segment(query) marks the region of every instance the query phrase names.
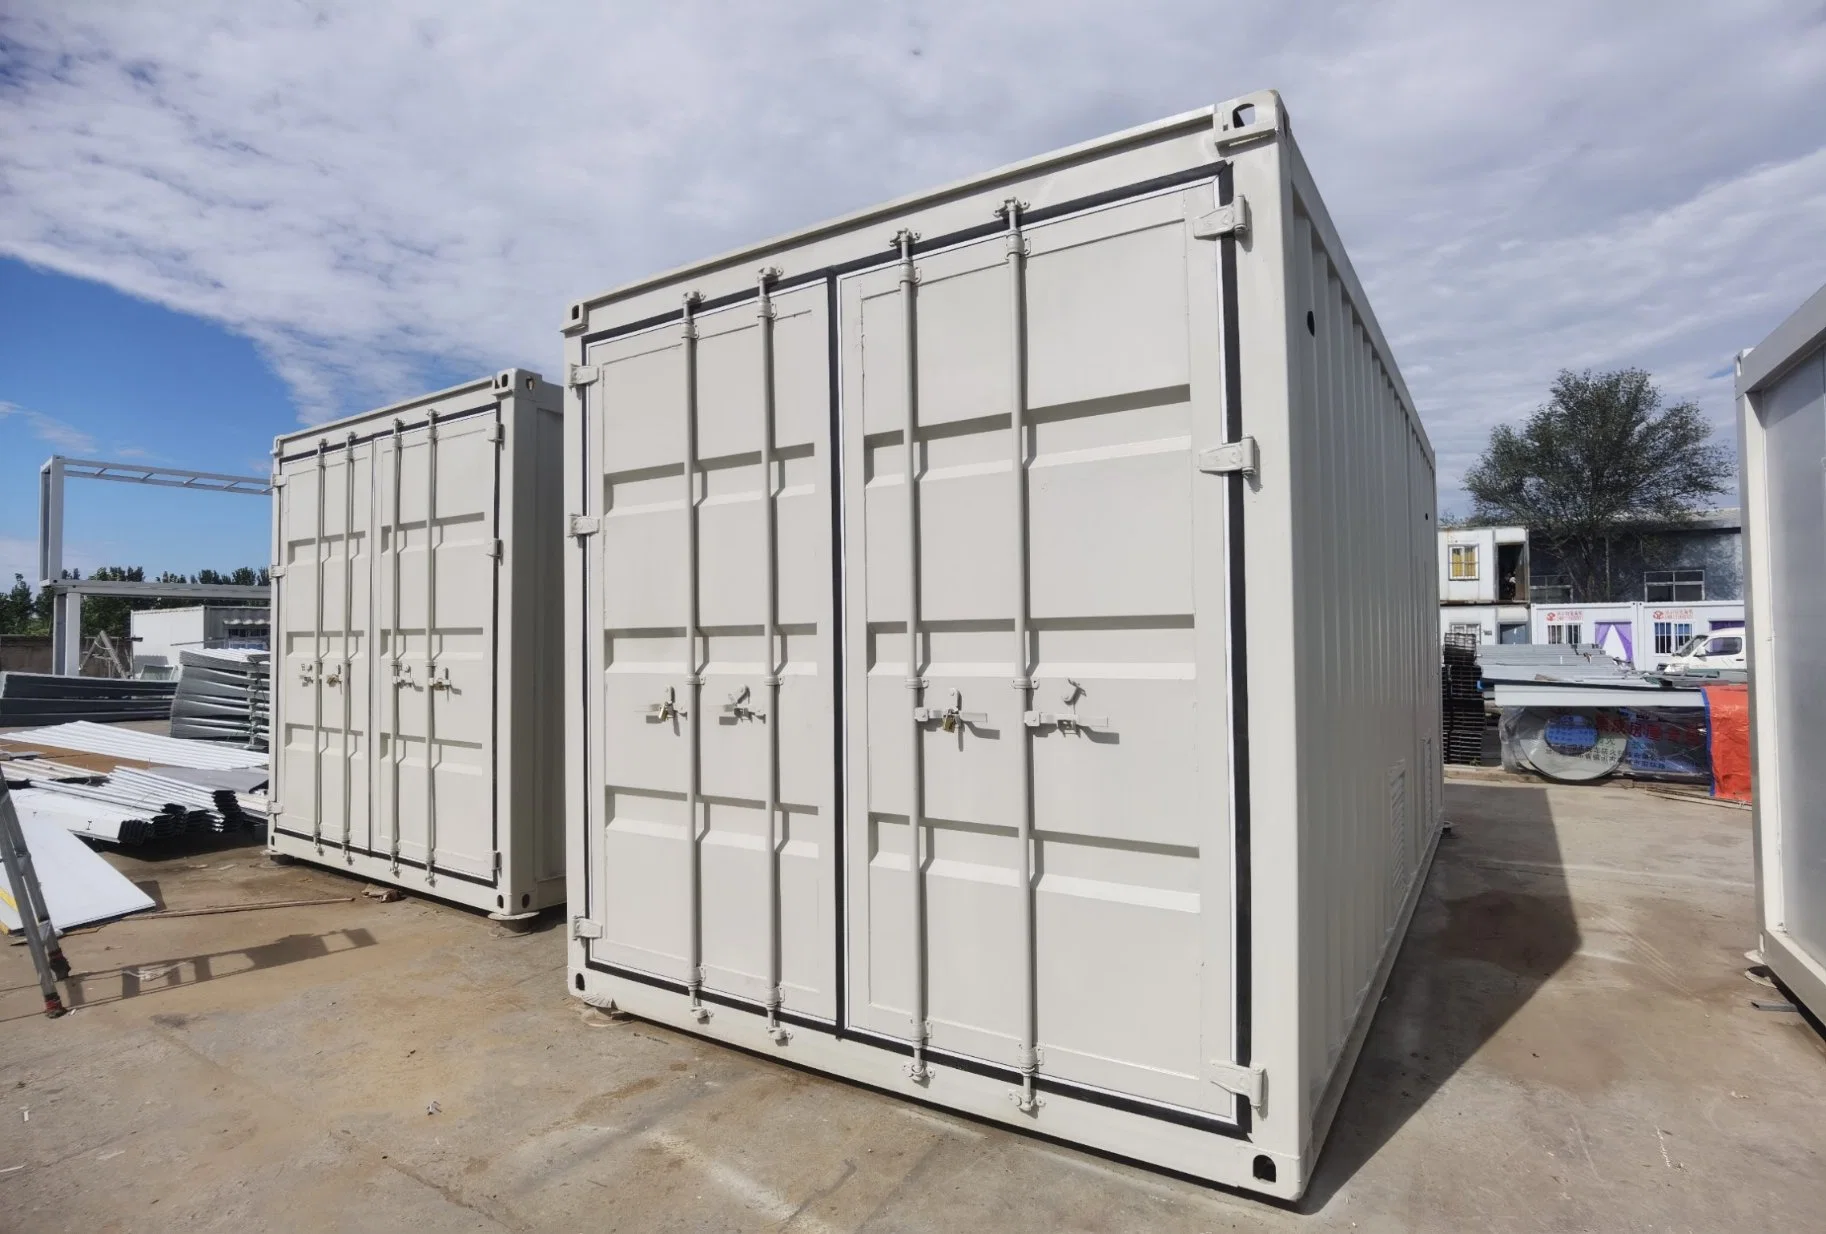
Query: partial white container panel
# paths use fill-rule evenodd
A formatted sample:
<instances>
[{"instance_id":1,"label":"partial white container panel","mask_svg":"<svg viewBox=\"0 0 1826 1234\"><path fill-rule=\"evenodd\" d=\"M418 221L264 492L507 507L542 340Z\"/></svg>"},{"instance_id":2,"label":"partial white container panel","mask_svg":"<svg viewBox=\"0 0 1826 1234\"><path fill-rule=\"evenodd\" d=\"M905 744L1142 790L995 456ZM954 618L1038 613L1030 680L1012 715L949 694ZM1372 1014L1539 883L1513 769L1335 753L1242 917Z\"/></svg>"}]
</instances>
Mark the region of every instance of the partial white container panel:
<instances>
[{"instance_id":1,"label":"partial white container panel","mask_svg":"<svg viewBox=\"0 0 1826 1234\"><path fill-rule=\"evenodd\" d=\"M275 820L270 832L273 851L346 868L507 917L530 913L563 900L561 816L552 782L560 773L559 623L549 604L559 566L561 394L533 373L510 370L489 378L279 439L276 444L274 682Z\"/></svg>"},{"instance_id":2,"label":"partial white container panel","mask_svg":"<svg viewBox=\"0 0 1826 1234\"><path fill-rule=\"evenodd\" d=\"M1826 1015L1826 771L1818 755L1826 718L1826 471L1826 292L1822 289L1755 348L1738 358L1741 481L1747 573L1755 828L1762 953L1772 972L1817 1015Z\"/></svg>"},{"instance_id":3,"label":"partial white container panel","mask_svg":"<svg viewBox=\"0 0 1826 1234\"><path fill-rule=\"evenodd\" d=\"M1298 1196L1413 906L1438 827L1437 555L1432 455L1404 387L1288 135L1278 97L1267 93L1063 152L576 304L569 315L568 500L581 530L565 593L577 690L569 714L573 989L585 998L941 1105L1277 1196Z\"/></svg>"}]
</instances>

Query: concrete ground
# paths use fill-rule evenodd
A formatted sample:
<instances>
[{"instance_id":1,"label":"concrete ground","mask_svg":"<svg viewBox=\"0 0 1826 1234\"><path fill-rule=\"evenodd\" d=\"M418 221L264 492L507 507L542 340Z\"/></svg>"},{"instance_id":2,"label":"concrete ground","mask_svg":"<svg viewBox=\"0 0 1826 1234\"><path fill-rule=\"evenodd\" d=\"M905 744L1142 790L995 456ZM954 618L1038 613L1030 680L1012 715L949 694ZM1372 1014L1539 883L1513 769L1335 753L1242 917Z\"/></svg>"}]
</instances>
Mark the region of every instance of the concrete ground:
<instances>
[{"instance_id":1,"label":"concrete ground","mask_svg":"<svg viewBox=\"0 0 1826 1234\"><path fill-rule=\"evenodd\" d=\"M513 936L482 918L417 898L118 923L69 938L74 1015L44 1020L23 948L0 948L0 1230L782 1230L800 1231L1245 1230L1818 1230L1826 1212L1826 1047L1798 1014L1754 1010L1742 953L1752 940L1748 814L1631 791L1457 783L1447 786L1449 837L1301 1213L927 1110L580 1005L565 992L560 930ZM355 894L352 881L308 867L274 868L253 848L114 859L168 907Z\"/></svg>"}]
</instances>

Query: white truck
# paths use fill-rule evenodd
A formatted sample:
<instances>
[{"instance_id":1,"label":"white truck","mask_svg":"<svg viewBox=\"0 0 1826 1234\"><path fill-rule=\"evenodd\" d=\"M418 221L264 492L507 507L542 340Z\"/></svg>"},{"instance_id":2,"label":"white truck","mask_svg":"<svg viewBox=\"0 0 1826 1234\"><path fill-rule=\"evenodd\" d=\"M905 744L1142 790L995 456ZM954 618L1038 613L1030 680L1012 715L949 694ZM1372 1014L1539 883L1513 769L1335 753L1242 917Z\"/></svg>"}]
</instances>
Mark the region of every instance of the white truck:
<instances>
[{"instance_id":1,"label":"white truck","mask_svg":"<svg viewBox=\"0 0 1826 1234\"><path fill-rule=\"evenodd\" d=\"M1689 638L1660 669L1661 675L1718 678L1728 680L1744 680L1747 672L1745 629L1741 626L1718 629Z\"/></svg>"}]
</instances>

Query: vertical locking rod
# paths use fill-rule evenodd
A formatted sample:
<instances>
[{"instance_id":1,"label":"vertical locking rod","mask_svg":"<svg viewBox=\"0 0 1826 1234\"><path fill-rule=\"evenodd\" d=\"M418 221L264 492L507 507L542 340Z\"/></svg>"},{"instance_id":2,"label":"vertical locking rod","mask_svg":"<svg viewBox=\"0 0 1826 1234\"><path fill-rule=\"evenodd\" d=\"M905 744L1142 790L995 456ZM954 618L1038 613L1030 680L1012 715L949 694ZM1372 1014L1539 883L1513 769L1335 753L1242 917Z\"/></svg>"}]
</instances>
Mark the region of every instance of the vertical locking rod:
<instances>
[{"instance_id":1,"label":"vertical locking rod","mask_svg":"<svg viewBox=\"0 0 1826 1234\"><path fill-rule=\"evenodd\" d=\"M402 721L402 600L401 593L403 544L402 539L403 422L395 418L392 429L392 481L390 551L391 569L391 633L389 642L392 689L391 729L389 745L390 785L390 871L397 877L399 870L401 833L400 796Z\"/></svg>"},{"instance_id":2,"label":"vertical locking rod","mask_svg":"<svg viewBox=\"0 0 1826 1234\"><path fill-rule=\"evenodd\" d=\"M320 439L316 453L316 515L313 559L315 588L312 683L313 691L313 761L312 838L315 851L322 855L323 795L323 741L324 595L325 573L323 556L325 543L325 507L327 499L327 439Z\"/></svg>"},{"instance_id":3,"label":"vertical locking rod","mask_svg":"<svg viewBox=\"0 0 1826 1234\"><path fill-rule=\"evenodd\" d=\"M781 271L770 268L761 271L758 278L758 321L762 361L762 431L761 466L763 487L765 605L764 628L765 688L769 691L764 721L768 735L766 802L768 845L767 874L768 915L768 984L767 997L768 1033L781 1045L790 1037L777 1018L782 1004L782 936L780 788L780 697L784 656L779 629L776 461L775 313L770 287Z\"/></svg>"},{"instance_id":4,"label":"vertical locking rod","mask_svg":"<svg viewBox=\"0 0 1826 1234\"><path fill-rule=\"evenodd\" d=\"M354 862L351 851L353 799L352 792L353 658L352 645L354 565L355 461L356 434L350 430L345 441L345 519L342 538L344 563L340 687L343 696L341 745L342 767L342 849L346 865Z\"/></svg>"},{"instance_id":5,"label":"vertical locking rod","mask_svg":"<svg viewBox=\"0 0 1826 1234\"><path fill-rule=\"evenodd\" d=\"M289 634L283 633L290 624L283 619L291 599L284 580L291 557L288 544L283 534L285 517L292 508L289 491L285 487L282 450L276 440L272 450L272 488L274 497L271 516L270 559L272 567L269 596L269 658L267 672L266 718L267 724L265 745L269 760L269 803L281 803L285 787L283 765L285 761L274 745L275 728L273 724L276 691L285 688L283 681L285 657L290 651ZM268 826L267 844L270 849L277 841L277 828Z\"/></svg>"},{"instance_id":6,"label":"vertical locking rod","mask_svg":"<svg viewBox=\"0 0 1826 1234\"><path fill-rule=\"evenodd\" d=\"M432 409L427 418L427 468L425 562L425 634L424 645L425 737L424 768L426 836L425 875L427 883L436 883L437 822L435 772L435 730L436 668L435 664L436 592L435 554L438 540L436 529L437 497L437 412Z\"/></svg>"},{"instance_id":7,"label":"vertical locking rod","mask_svg":"<svg viewBox=\"0 0 1826 1234\"><path fill-rule=\"evenodd\" d=\"M1029 619L1030 526L1027 475L1027 349L1025 307L1026 243L1021 222L1022 203L1012 197L999 209L1007 221L1006 259L1010 275L1011 430L1010 434L1012 514L1015 533L1015 562L1012 574L1014 622L1014 667L1012 684L1017 694L1015 730L1019 733L1017 842L1019 847L1018 887L1021 898L1021 978L1022 1014L1017 1060L1023 1082L1016 1106L1026 1113L1036 1110L1037 1035L1036 910L1033 871L1034 858L1033 729L1023 721L1031 707L1034 683L1030 675Z\"/></svg>"},{"instance_id":8,"label":"vertical locking rod","mask_svg":"<svg viewBox=\"0 0 1826 1234\"><path fill-rule=\"evenodd\" d=\"M688 988L690 1013L702 1023L710 1013L702 1004L703 962L700 808L700 731L702 704L698 651L700 639L698 506L697 501L698 444L697 439L698 388L696 311L702 296L694 292L686 294L683 305L682 354L685 390L682 467L685 535L685 596L684 663L686 692L687 766L686 805L688 864Z\"/></svg>"},{"instance_id":9,"label":"vertical locking rod","mask_svg":"<svg viewBox=\"0 0 1826 1234\"><path fill-rule=\"evenodd\" d=\"M913 961L911 973L912 988L913 1056L906 1073L916 1082L924 1083L931 1078L925 1056L928 1032L927 985L928 949L924 871L924 731L919 716L923 710L925 681L921 676L921 622L919 553L918 452L917 274L913 254L917 234L903 228L893 240L900 253L899 289L903 310L905 374L903 433L903 475L906 527L906 686L910 694L908 729L909 753L908 815Z\"/></svg>"}]
</instances>

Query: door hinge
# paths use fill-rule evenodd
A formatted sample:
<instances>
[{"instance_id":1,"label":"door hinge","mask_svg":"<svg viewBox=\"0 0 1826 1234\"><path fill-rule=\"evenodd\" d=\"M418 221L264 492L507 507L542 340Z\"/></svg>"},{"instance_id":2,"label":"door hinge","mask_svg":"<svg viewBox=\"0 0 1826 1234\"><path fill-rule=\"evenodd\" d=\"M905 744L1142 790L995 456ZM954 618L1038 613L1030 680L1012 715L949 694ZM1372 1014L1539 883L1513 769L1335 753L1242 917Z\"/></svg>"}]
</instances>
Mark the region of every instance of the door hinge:
<instances>
[{"instance_id":1,"label":"door hinge","mask_svg":"<svg viewBox=\"0 0 1826 1234\"><path fill-rule=\"evenodd\" d=\"M1225 1090L1246 1097L1257 1116L1264 1112L1266 1097L1266 1073L1261 1067L1253 1066L1247 1067L1219 1060L1209 1062L1208 1079Z\"/></svg>"},{"instance_id":2,"label":"door hinge","mask_svg":"<svg viewBox=\"0 0 1826 1234\"><path fill-rule=\"evenodd\" d=\"M489 545L488 554L490 557L498 562L504 560L504 541L498 538L492 540Z\"/></svg>"},{"instance_id":3,"label":"door hinge","mask_svg":"<svg viewBox=\"0 0 1826 1234\"><path fill-rule=\"evenodd\" d=\"M285 487L288 477L282 473L276 473L272 476L270 484L272 488L277 489Z\"/></svg>"},{"instance_id":4,"label":"door hinge","mask_svg":"<svg viewBox=\"0 0 1826 1234\"><path fill-rule=\"evenodd\" d=\"M488 440L495 444L502 444L505 440L505 432L504 425L497 421L490 425L488 431Z\"/></svg>"},{"instance_id":5,"label":"door hinge","mask_svg":"<svg viewBox=\"0 0 1826 1234\"><path fill-rule=\"evenodd\" d=\"M493 873L498 877L502 871L503 859L503 855L499 850L493 853Z\"/></svg>"},{"instance_id":6,"label":"door hinge","mask_svg":"<svg viewBox=\"0 0 1826 1234\"><path fill-rule=\"evenodd\" d=\"M591 384L597 380L600 375L600 368L596 366L579 365L573 364L568 367L567 378L567 385L572 388L582 387Z\"/></svg>"},{"instance_id":7,"label":"door hinge","mask_svg":"<svg viewBox=\"0 0 1826 1234\"><path fill-rule=\"evenodd\" d=\"M596 921L581 916L572 918L571 936L572 940L600 939L604 937L604 927Z\"/></svg>"},{"instance_id":8,"label":"door hinge","mask_svg":"<svg viewBox=\"0 0 1826 1234\"><path fill-rule=\"evenodd\" d=\"M1246 198L1239 194L1230 203L1218 207L1194 220L1192 230L1194 238L1211 240L1230 235L1241 238L1247 235L1249 228L1249 210Z\"/></svg>"},{"instance_id":9,"label":"door hinge","mask_svg":"<svg viewBox=\"0 0 1826 1234\"><path fill-rule=\"evenodd\" d=\"M274 565L269 568L269 577L275 579L284 578L287 572L287 567L283 565Z\"/></svg>"},{"instance_id":10,"label":"door hinge","mask_svg":"<svg viewBox=\"0 0 1826 1234\"><path fill-rule=\"evenodd\" d=\"M596 534L600 529L600 521L598 517L574 514L568 517L568 535L575 538L581 538Z\"/></svg>"},{"instance_id":11,"label":"door hinge","mask_svg":"<svg viewBox=\"0 0 1826 1234\"><path fill-rule=\"evenodd\" d=\"M1256 440L1252 437L1244 437L1236 441L1201 451L1197 459L1199 471L1212 474L1240 473L1244 475L1253 475L1258 469L1259 455Z\"/></svg>"}]
</instances>

